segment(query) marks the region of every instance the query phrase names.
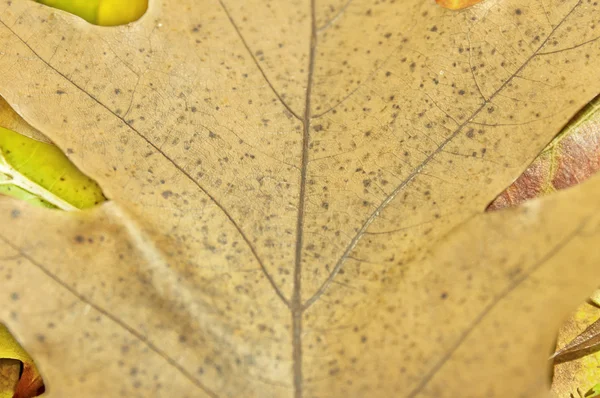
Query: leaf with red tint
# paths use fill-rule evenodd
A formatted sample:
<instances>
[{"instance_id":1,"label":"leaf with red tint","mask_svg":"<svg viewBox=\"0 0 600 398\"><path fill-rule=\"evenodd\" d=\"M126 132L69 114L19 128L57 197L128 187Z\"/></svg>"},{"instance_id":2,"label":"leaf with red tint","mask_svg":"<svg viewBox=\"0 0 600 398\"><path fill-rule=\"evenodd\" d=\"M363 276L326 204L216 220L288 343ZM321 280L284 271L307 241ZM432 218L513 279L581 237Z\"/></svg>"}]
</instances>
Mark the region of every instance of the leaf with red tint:
<instances>
[{"instance_id":1,"label":"leaf with red tint","mask_svg":"<svg viewBox=\"0 0 600 398\"><path fill-rule=\"evenodd\" d=\"M600 96L596 98L576 115L555 139L551 142L516 181L503 192L488 206L487 212L517 205L531 199L573 186L586 180L600 169Z\"/></svg>"},{"instance_id":2,"label":"leaf with red tint","mask_svg":"<svg viewBox=\"0 0 600 398\"><path fill-rule=\"evenodd\" d=\"M17 383L10 386L3 386L0 390L0 397L12 393L12 398L32 398L44 393L45 389L43 380L32 359L29 355L14 338L4 325L0 323L0 358L17 361L21 363L21 372ZM6 366L5 364L0 364Z\"/></svg>"},{"instance_id":3,"label":"leaf with red tint","mask_svg":"<svg viewBox=\"0 0 600 398\"><path fill-rule=\"evenodd\" d=\"M436 3L441 6L449 9L456 10L463 9L476 4L482 1L483 0L436 0Z\"/></svg>"},{"instance_id":4,"label":"leaf with red tint","mask_svg":"<svg viewBox=\"0 0 600 398\"><path fill-rule=\"evenodd\" d=\"M38 396L45 392L45 387L43 381L36 368L31 364L27 363L23 363L23 371L17 385L14 393L13 398L30 398Z\"/></svg>"}]
</instances>

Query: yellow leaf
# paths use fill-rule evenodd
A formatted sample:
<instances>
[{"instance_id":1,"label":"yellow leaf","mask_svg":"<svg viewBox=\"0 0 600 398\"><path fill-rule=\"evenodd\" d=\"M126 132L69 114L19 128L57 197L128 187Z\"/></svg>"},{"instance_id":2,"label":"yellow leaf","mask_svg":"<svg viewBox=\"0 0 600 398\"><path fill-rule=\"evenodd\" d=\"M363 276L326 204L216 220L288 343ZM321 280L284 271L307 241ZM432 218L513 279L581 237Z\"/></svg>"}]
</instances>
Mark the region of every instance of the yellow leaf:
<instances>
[{"instance_id":1,"label":"yellow leaf","mask_svg":"<svg viewBox=\"0 0 600 398\"><path fill-rule=\"evenodd\" d=\"M193 397L537 397L549 394L549 362L556 331L565 314L597 287L598 241L600 228L600 180L594 177L582 185L511 210L485 214L486 205L514 180L559 131L600 89L599 4L570 0L541 5L524 0L494 2L462 12L450 12L432 1L370 2L210 2L159 0L150 2L146 15L133 25L99 28L31 2L11 2L0 16L0 37L4 53L0 60L0 94L55 143L100 186L111 200L86 212L57 212L9 200L0 200L0 264L5 290L21 294L18 306L1 295L0 316L27 346L44 372L52 397L72 397L84 391L90 396Z\"/></svg>"},{"instance_id":2,"label":"yellow leaf","mask_svg":"<svg viewBox=\"0 0 600 398\"><path fill-rule=\"evenodd\" d=\"M128 24L137 20L145 13L148 4L148 0L36 0L45 5L60 9L76 15L91 23L103 26L111 26Z\"/></svg>"},{"instance_id":3,"label":"yellow leaf","mask_svg":"<svg viewBox=\"0 0 600 398\"><path fill-rule=\"evenodd\" d=\"M146 11L147 7L147 0L132 0L128 1L116 0L102 0L99 5L98 9L97 22L98 25L108 26L112 26L126 24L130 22L138 20Z\"/></svg>"},{"instance_id":4,"label":"yellow leaf","mask_svg":"<svg viewBox=\"0 0 600 398\"><path fill-rule=\"evenodd\" d=\"M473 5L481 2L483 0L436 0L436 1L440 6L454 10L457 10L469 7Z\"/></svg>"},{"instance_id":5,"label":"yellow leaf","mask_svg":"<svg viewBox=\"0 0 600 398\"><path fill-rule=\"evenodd\" d=\"M17 360L11 359L0 359L0 398L12 398L19 379L20 370L21 366L21 362Z\"/></svg>"},{"instance_id":6,"label":"yellow leaf","mask_svg":"<svg viewBox=\"0 0 600 398\"><path fill-rule=\"evenodd\" d=\"M572 354L557 358L558 360L554 367L554 376L552 388L558 397L569 397L569 394L574 394L574 397L579 398L576 393L577 389L583 392L586 392L595 386L600 380L600 352L596 349L576 351ZM559 348L565 347L568 344L587 328L600 318L600 308L589 304L582 304L560 329L557 346Z\"/></svg>"}]
</instances>

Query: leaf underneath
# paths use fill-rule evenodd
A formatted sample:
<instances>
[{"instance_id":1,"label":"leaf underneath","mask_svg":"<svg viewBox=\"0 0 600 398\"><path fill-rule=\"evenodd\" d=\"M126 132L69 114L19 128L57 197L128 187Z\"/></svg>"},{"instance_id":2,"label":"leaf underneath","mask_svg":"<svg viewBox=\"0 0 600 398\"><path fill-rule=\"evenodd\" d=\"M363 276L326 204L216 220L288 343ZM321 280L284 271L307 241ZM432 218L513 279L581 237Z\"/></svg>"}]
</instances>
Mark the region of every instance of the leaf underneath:
<instances>
[{"instance_id":1,"label":"leaf underneath","mask_svg":"<svg viewBox=\"0 0 600 398\"><path fill-rule=\"evenodd\" d=\"M466 8L481 2L483 0L436 0L437 4L438 4L443 7L446 8L454 10L458 10Z\"/></svg>"},{"instance_id":2,"label":"leaf underneath","mask_svg":"<svg viewBox=\"0 0 600 398\"><path fill-rule=\"evenodd\" d=\"M27 137L13 131L0 127L0 192L29 202L35 205L66 210L73 210L90 208L106 200L98 184L81 172L56 146Z\"/></svg>"},{"instance_id":3,"label":"leaf underneath","mask_svg":"<svg viewBox=\"0 0 600 398\"><path fill-rule=\"evenodd\" d=\"M30 398L35 397L41 394L45 391L44 383L41 376L38 371L33 360L20 344L15 339L4 325L0 323L0 398Z\"/></svg>"},{"instance_id":4,"label":"leaf underneath","mask_svg":"<svg viewBox=\"0 0 600 398\"><path fill-rule=\"evenodd\" d=\"M497 197L488 207L488 211L496 210L517 205L526 201L574 186L588 179L600 169L600 96L596 98L580 111L538 156L516 181Z\"/></svg>"},{"instance_id":5,"label":"leaf underneath","mask_svg":"<svg viewBox=\"0 0 600 398\"><path fill-rule=\"evenodd\" d=\"M148 4L148 0L131 0L127 1L117 0L37 0L42 4L66 11L76 15L93 24L104 26L113 26L126 24L138 20L146 11Z\"/></svg>"}]
</instances>

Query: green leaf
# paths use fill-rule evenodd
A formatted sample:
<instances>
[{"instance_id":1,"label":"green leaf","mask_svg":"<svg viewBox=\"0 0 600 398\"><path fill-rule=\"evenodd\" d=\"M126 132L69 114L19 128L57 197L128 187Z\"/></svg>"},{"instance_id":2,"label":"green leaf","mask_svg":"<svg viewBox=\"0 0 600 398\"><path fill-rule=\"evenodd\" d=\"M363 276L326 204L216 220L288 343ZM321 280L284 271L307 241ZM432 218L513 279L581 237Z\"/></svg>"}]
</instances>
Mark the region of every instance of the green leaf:
<instances>
[{"instance_id":1,"label":"green leaf","mask_svg":"<svg viewBox=\"0 0 600 398\"><path fill-rule=\"evenodd\" d=\"M126 24L137 20L146 12L148 0L131 0L127 1L119 0L37 0L39 3L69 12L78 16L93 24L104 26L113 26Z\"/></svg>"},{"instance_id":2,"label":"green leaf","mask_svg":"<svg viewBox=\"0 0 600 398\"><path fill-rule=\"evenodd\" d=\"M82 173L56 146L27 137L6 128L0 127L0 192L29 202L35 205L66 210L73 210L89 208L103 202L105 198L99 186L91 179Z\"/></svg>"}]
</instances>

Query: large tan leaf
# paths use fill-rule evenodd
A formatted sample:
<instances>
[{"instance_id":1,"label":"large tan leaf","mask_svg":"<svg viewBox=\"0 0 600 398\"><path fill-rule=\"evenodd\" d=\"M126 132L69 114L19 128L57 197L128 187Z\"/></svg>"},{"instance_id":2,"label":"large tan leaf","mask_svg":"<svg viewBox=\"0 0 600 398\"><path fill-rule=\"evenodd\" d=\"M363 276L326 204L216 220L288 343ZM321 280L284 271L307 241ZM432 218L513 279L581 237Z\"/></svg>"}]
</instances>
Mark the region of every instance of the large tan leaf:
<instances>
[{"instance_id":1,"label":"large tan leaf","mask_svg":"<svg viewBox=\"0 0 600 398\"><path fill-rule=\"evenodd\" d=\"M147 13L132 25L110 28L91 26L75 16L28 1L5 2L0 19L0 93L27 121L61 147L84 172L98 182L111 202L76 215L34 208L7 198L0 201L0 247L4 285L0 315L38 363L50 397L85 396L193 397L540 396L548 390L547 360L561 316L594 288L598 255L585 249L597 243L599 182L595 179L574 189L505 213L482 214L487 204L514 179L572 116L600 91L599 5L582 1L488 1L456 13L424 0L374 3L370 1L239 2L151 1ZM19 293L19 301L9 301L10 291Z\"/></svg>"}]
</instances>

